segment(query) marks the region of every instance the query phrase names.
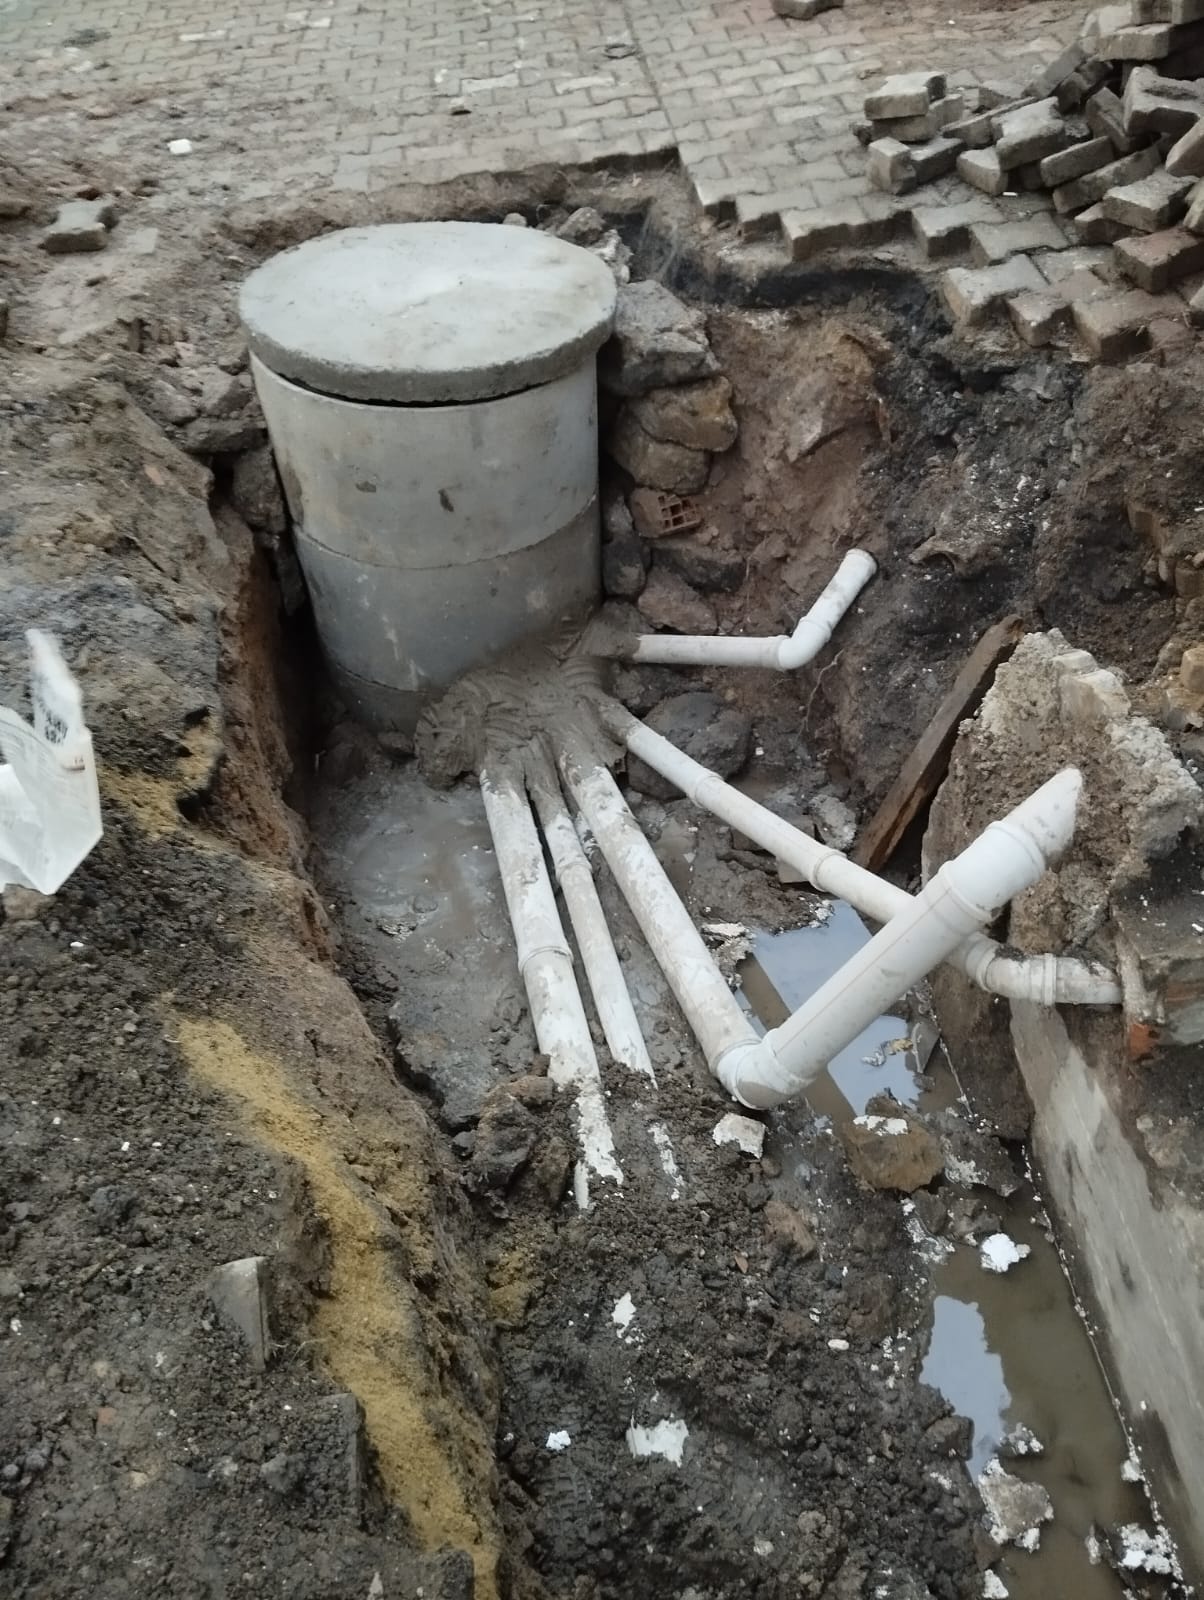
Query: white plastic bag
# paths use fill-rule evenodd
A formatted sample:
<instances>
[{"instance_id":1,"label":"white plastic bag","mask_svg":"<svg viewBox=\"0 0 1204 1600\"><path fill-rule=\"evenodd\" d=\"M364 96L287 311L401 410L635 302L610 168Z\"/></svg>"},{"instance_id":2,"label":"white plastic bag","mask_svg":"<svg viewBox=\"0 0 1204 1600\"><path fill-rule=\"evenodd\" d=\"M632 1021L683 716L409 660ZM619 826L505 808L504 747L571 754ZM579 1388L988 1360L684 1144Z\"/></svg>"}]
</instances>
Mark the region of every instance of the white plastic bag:
<instances>
[{"instance_id":1,"label":"white plastic bag","mask_svg":"<svg viewBox=\"0 0 1204 1600\"><path fill-rule=\"evenodd\" d=\"M31 629L27 634L31 655L31 693L34 715L32 726L10 708L0 705L0 750L8 764L0 764L0 889L11 883L52 895L102 838L98 785L90 733L84 722L81 694L52 635Z\"/></svg>"}]
</instances>

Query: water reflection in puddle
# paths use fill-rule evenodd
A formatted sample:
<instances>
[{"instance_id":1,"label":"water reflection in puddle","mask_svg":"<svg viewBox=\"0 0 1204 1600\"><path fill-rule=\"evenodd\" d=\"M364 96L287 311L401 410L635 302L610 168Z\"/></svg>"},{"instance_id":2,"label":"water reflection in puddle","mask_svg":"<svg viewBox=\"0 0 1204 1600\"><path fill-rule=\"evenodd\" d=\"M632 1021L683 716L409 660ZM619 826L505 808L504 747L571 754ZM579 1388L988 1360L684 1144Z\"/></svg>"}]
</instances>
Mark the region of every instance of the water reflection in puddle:
<instances>
[{"instance_id":1,"label":"water reflection in puddle","mask_svg":"<svg viewBox=\"0 0 1204 1600\"><path fill-rule=\"evenodd\" d=\"M826 922L777 934L756 934L750 957L741 970L744 996L752 1012L767 1027L774 1026L816 992L870 937L858 914L844 902L834 902ZM916 1054L910 1043L910 1025L898 1016L880 1016L827 1066L826 1081L817 1083L808 1098L815 1109L840 1120L863 1112L868 1098L888 1091L903 1104L917 1104L922 1087Z\"/></svg>"},{"instance_id":2,"label":"water reflection in puddle","mask_svg":"<svg viewBox=\"0 0 1204 1600\"><path fill-rule=\"evenodd\" d=\"M1036 1216L1037 1202L1027 1185L1006 1201L987 1191L975 1191L1013 1239L1031 1249L1028 1258L1004 1275L984 1271L976 1248L959 1244L932 1266L932 1327L920 1375L975 1425L970 1470L976 1477L1011 1430L1023 1425L1043 1444L1042 1456L1004 1463L1007 1472L1043 1483L1054 1505L1054 1521L1044 1527L1037 1554L1008 1550L995 1567L1013 1600L1120 1600L1129 1592L1107 1565L1091 1565L1085 1541L1092 1525L1151 1524L1141 1489L1121 1478L1127 1444L1054 1247ZM955 1104L959 1097L953 1075L939 1053L926 1073L925 1018L881 1017L834 1059L807 1092L811 1110L838 1123L864 1112L867 1099L888 1090L898 1101L932 1111ZM855 910L837 902L827 922L778 934L758 933L741 972L745 1005L764 1028L778 1025L871 937ZM776 1116L769 1143L786 1167L805 1165L803 1145L784 1116Z\"/></svg>"}]
</instances>

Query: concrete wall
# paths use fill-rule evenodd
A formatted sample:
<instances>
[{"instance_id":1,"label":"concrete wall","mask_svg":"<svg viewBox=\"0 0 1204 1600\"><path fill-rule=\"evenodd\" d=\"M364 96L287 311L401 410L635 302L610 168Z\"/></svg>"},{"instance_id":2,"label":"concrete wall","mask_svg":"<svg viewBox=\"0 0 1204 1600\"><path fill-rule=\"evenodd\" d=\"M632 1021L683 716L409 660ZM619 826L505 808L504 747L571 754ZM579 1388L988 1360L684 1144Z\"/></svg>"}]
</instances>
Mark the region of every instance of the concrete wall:
<instances>
[{"instance_id":1,"label":"concrete wall","mask_svg":"<svg viewBox=\"0 0 1204 1600\"><path fill-rule=\"evenodd\" d=\"M1198 1491L1204 1477L1204 1214L1179 1178L1198 1165L1186 1145L1200 1142L1194 1125L1177 1139L1173 1123L1126 1115L1128 1063L1121 1060L1120 1027L1090 1030L1084 1049L1071 1040L1061 1015L1035 1006L1012 1005L1012 1035L1019 1066L1033 1103L1032 1143L1059 1232L1072 1251L1078 1288L1098 1315L1097 1334L1159 1506L1181 1544L1184 1561L1197 1581L1204 1572L1204 1520Z\"/></svg>"}]
</instances>

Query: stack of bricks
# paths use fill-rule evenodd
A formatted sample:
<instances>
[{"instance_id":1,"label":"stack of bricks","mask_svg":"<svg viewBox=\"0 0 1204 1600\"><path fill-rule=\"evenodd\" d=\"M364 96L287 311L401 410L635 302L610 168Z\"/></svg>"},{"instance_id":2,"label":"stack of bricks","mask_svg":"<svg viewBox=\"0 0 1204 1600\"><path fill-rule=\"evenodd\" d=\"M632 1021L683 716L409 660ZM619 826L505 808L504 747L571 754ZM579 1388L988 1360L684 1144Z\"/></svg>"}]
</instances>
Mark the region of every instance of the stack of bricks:
<instances>
[{"instance_id":1,"label":"stack of bricks","mask_svg":"<svg viewBox=\"0 0 1204 1600\"><path fill-rule=\"evenodd\" d=\"M868 145L869 175L874 186L893 194L901 194L952 171L964 144L948 134L949 126L960 121L966 108L962 95L946 93L946 80L942 74L915 72L891 77L865 99L866 123L859 134Z\"/></svg>"},{"instance_id":2,"label":"stack of bricks","mask_svg":"<svg viewBox=\"0 0 1204 1600\"><path fill-rule=\"evenodd\" d=\"M1064 219L1084 247L1113 246L1107 262L1044 279L1029 259L1008 251L994 260L988 240L973 239L979 271L952 268L943 281L944 296L959 321L974 322L1004 302L1022 339L1040 345L1072 325L1093 353L1112 360L1172 334L1158 324L1184 319L1182 302L1170 307L1155 297L1204 273L1204 80L1204 0L1129 0L1092 14L1079 42L1067 48L1014 99L946 125L942 135L965 146L955 158L958 177L989 198L1046 190L1054 213L1029 220L1030 231L1043 221L1050 249L1065 248L1057 218ZM1204 275L1186 302L1186 321L1204 327ZM1111 279L1120 277L1132 285L1119 291Z\"/></svg>"}]
</instances>

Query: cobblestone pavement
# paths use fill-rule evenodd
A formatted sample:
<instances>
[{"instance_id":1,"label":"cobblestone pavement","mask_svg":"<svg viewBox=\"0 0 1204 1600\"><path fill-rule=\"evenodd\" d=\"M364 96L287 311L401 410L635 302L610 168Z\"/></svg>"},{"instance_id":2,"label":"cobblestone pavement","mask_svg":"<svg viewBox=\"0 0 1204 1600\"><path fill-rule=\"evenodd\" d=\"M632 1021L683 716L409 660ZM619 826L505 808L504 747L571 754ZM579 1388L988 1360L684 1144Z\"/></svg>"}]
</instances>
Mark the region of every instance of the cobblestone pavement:
<instances>
[{"instance_id":1,"label":"cobblestone pavement","mask_svg":"<svg viewBox=\"0 0 1204 1600\"><path fill-rule=\"evenodd\" d=\"M487 0L329 0L292 10L286 0L116 0L0 0L0 95L10 131L59 141L73 133L99 157L163 156L169 139L189 138L195 192L225 188L232 199L286 197L323 187L372 192L405 181L520 170L536 163L639 161L675 149L702 205L734 207L751 232L783 211L804 214L866 197L865 159L850 130L869 82L885 72L923 65L948 72L954 84L984 77L1020 82L1076 30L1084 7L1039 1L985 8L960 0L957 14L931 0L856 0L811 21L783 21L761 0ZM137 139L132 141L126 112L139 107Z\"/></svg>"}]
</instances>

